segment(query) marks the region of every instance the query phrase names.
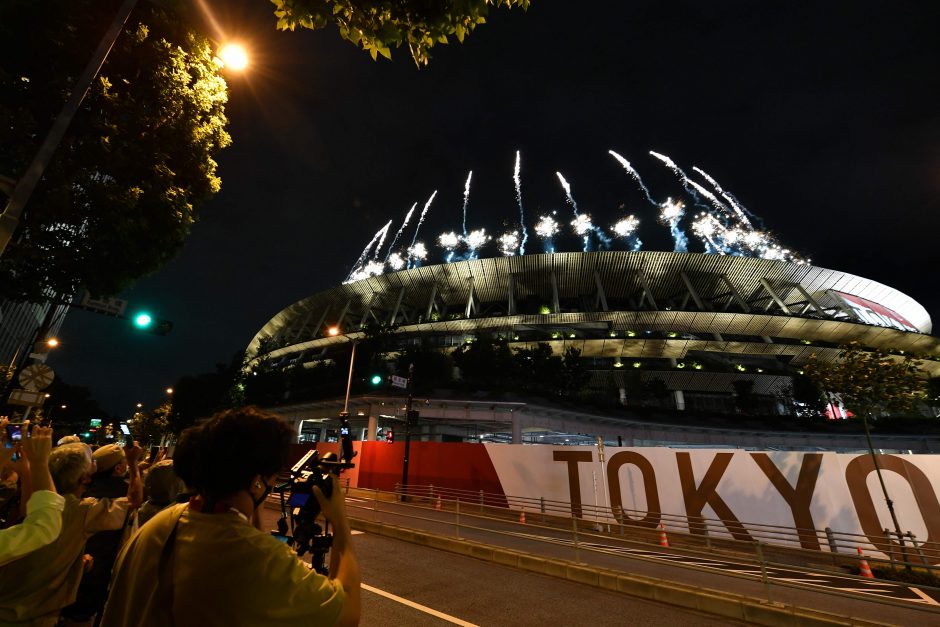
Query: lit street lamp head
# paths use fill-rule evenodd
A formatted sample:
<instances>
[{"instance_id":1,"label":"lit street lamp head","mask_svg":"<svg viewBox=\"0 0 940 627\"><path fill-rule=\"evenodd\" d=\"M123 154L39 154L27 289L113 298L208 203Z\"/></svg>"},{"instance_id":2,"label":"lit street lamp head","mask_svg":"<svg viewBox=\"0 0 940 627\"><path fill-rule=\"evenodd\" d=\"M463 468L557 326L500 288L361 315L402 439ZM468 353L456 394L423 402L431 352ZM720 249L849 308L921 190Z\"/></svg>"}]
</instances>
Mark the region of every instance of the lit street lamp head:
<instances>
[{"instance_id":1,"label":"lit street lamp head","mask_svg":"<svg viewBox=\"0 0 940 627\"><path fill-rule=\"evenodd\" d=\"M50 338L46 340L47 347L54 348L59 345L59 340L56 338Z\"/></svg>"},{"instance_id":2,"label":"lit street lamp head","mask_svg":"<svg viewBox=\"0 0 940 627\"><path fill-rule=\"evenodd\" d=\"M328 328L327 332L329 336L337 336L340 332L339 328L335 326Z\"/></svg>"},{"instance_id":3,"label":"lit street lamp head","mask_svg":"<svg viewBox=\"0 0 940 627\"><path fill-rule=\"evenodd\" d=\"M242 45L235 43L227 43L222 45L218 52L218 57L222 63L222 67L236 71L244 70L248 64L248 56L246 50Z\"/></svg>"}]
</instances>

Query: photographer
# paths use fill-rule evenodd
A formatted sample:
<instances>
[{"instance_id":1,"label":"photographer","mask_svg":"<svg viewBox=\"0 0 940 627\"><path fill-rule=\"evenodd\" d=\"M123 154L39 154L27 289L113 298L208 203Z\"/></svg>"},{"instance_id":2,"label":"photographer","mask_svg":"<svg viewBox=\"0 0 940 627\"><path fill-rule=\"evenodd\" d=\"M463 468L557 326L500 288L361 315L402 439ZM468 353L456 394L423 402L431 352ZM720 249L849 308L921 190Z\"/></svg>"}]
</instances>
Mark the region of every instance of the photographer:
<instances>
[{"instance_id":1,"label":"photographer","mask_svg":"<svg viewBox=\"0 0 940 627\"><path fill-rule=\"evenodd\" d=\"M114 569L109 600L101 624L105 627L131 625L151 626L226 625L357 625L360 611L360 581L358 565L352 551L350 529L345 515L342 492L335 477L332 496L328 501L319 490L313 491L334 531L329 578L314 572L287 546L250 523L274 484L278 472L286 466L293 430L278 417L251 407L220 412L201 428L188 430L179 444L187 453L179 473L198 493L188 504L175 505L156 514L122 550Z\"/></svg>"}]
</instances>

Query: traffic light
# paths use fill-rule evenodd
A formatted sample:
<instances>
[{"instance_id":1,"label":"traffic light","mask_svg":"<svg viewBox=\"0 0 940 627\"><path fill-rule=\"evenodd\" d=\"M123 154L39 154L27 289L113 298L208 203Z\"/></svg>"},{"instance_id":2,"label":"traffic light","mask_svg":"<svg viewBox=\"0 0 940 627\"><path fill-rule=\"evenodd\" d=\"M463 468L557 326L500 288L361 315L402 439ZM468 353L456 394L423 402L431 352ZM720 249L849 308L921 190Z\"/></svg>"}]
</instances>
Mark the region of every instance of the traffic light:
<instances>
[{"instance_id":1,"label":"traffic light","mask_svg":"<svg viewBox=\"0 0 940 627\"><path fill-rule=\"evenodd\" d=\"M171 321L155 318L148 312L142 311L133 315L131 320L135 328L145 332L157 335L166 335L173 329L173 324Z\"/></svg>"},{"instance_id":2,"label":"traffic light","mask_svg":"<svg viewBox=\"0 0 940 627\"><path fill-rule=\"evenodd\" d=\"M371 376L370 380L371 384L376 386L381 384L384 380L382 376L378 374L375 374Z\"/></svg>"},{"instance_id":3,"label":"traffic light","mask_svg":"<svg viewBox=\"0 0 940 627\"><path fill-rule=\"evenodd\" d=\"M387 429L385 433L385 438L387 443L393 443L394 441L394 434L392 430L391 429Z\"/></svg>"}]
</instances>

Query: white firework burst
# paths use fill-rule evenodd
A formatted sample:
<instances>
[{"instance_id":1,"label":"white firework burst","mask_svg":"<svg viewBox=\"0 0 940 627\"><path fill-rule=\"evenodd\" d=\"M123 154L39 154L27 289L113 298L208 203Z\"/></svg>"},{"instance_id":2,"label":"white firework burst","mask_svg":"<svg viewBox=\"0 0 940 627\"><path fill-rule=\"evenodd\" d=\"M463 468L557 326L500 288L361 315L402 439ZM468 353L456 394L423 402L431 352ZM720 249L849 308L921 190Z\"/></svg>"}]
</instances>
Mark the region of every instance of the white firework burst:
<instances>
[{"instance_id":1,"label":"white firework burst","mask_svg":"<svg viewBox=\"0 0 940 627\"><path fill-rule=\"evenodd\" d=\"M684 204L680 201L675 201L670 197L660 205L660 220L666 223L673 221L677 221L684 216Z\"/></svg>"},{"instance_id":2,"label":"white firework burst","mask_svg":"<svg viewBox=\"0 0 940 627\"><path fill-rule=\"evenodd\" d=\"M497 240L500 252L506 256L512 256L516 254L519 248L520 243L518 231L503 233Z\"/></svg>"},{"instance_id":3,"label":"white firework burst","mask_svg":"<svg viewBox=\"0 0 940 627\"><path fill-rule=\"evenodd\" d=\"M590 215L586 214L580 214L570 223L577 235L583 236L591 232L594 228Z\"/></svg>"},{"instance_id":4,"label":"white firework burst","mask_svg":"<svg viewBox=\"0 0 940 627\"><path fill-rule=\"evenodd\" d=\"M454 231L441 234L438 238L438 242L441 247L450 250L455 249L460 243L460 238Z\"/></svg>"},{"instance_id":5,"label":"white firework burst","mask_svg":"<svg viewBox=\"0 0 940 627\"><path fill-rule=\"evenodd\" d=\"M422 261L426 260L428 253L426 246L423 242L418 241L408 248L407 252L410 259L415 260Z\"/></svg>"},{"instance_id":6,"label":"white firework burst","mask_svg":"<svg viewBox=\"0 0 940 627\"><path fill-rule=\"evenodd\" d=\"M490 236L486 235L485 229L480 229L469 232L465 239L465 243L470 251L475 251L487 243L491 239Z\"/></svg>"},{"instance_id":7,"label":"white firework burst","mask_svg":"<svg viewBox=\"0 0 940 627\"><path fill-rule=\"evenodd\" d=\"M639 221L636 217L631 215L618 221L618 222L613 225L612 229L617 236L624 237L628 237L635 234L639 226Z\"/></svg>"},{"instance_id":8,"label":"white firework burst","mask_svg":"<svg viewBox=\"0 0 940 627\"><path fill-rule=\"evenodd\" d=\"M535 226L535 230L537 235L543 238L551 238L558 233L559 225L551 216L541 216L538 222Z\"/></svg>"},{"instance_id":9,"label":"white firework burst","mask_svg":"<svg viewBox=\"0 0 940 627\"><path fill-rule=\"evenodd\" d=\"M387 259L386 262L392 270L396 271L400 270L404 268L406 264L406 260L399 253L395 252L390 254Z\"/></svg>"}]
</instances>

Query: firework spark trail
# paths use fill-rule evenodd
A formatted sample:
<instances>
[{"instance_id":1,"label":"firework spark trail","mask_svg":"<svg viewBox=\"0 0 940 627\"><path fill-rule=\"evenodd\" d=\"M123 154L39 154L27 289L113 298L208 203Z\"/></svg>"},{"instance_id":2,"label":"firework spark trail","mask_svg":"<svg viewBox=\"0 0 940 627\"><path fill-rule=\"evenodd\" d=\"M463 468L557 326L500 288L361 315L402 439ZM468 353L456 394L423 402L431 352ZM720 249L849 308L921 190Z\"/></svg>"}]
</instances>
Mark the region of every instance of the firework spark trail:
<instances>
[{"instance_id":1,"label":"firework spark trail","mask_svg":"<svg viewBox=\"0 0 940 627\"><path fill-rule=\"evenodd\" d=\"M639 174L625 158L612 150L608 150L609 154L613 156L623 167L626 171L636 182L648 201L653 205L658 207L659 206L653 199L648 189L642 180Z\"/></svg>"},{"instance_id":2,"label":"firework spark trail","mask_svg":"<svg viewBox=\"0 0 940 627\"><path fill-rule=\"evenodd\" d=\"M714 215L707 213L701 213L692 224L693 232L701 238L706 243L706 252L718 253L724 255L726 254L724 247L717 242L714 237L715 233L723 227ZM711 251L707 250L711 247Z\"/></svg>"},{"instance_id":3,"label":"firework spark trail","mask_svg":"<svg viewBox=\"0 0 940 627\"><path fill-rule=\"evenodd\" d=\"M386 233L391 223L391 219L383 228L378 230L370 241L366 246L348 274L345 282L349 281L355 273L362 269L365 262L373 246L384 233Z\"/></svg>"},{"instance_id":4,"label":"firework spark trail","mask_svg":"<svg viewBox=\"0 0 940 627\"><path fill-rule=\"evenodd\" d=\"M670 196L665 202L660 205L660 221L669 226L674 242L674 252L688 252L688 239L684 231L678 226L685 213L684 208L684 204L680 201L673 201Z\"/></svg>"},{"instance_id":5,"label":"firework spark trail","mask_svg":"<svg viewBox=\"0 0 940 627\"><path fill-rule=\"evenodd\" d=\"M703 177L721 196L727 200L748 226L753 228L748 219L748 217L756 221L763 229L763 220L745 207L738 200L732 193L723 189L716 179L700 168L693 166L692 170Z\"/></svg>"},{"instance_id":6,"label":"firework spark trail","mask_svg":"<svg viewBox=\"0 0 940 627\"><path fill-rule=\"evenodd\" d=\"M381 250L387 237L388 232L390 227L392 223L392 220L390 220L385 226L382 231L382 233L378 243L374 251L373 260L377 261Z\"/></svg>"},{"instance_id":7,"label":"firework spark trail","mask_svg":"<svg viewBox=\"0 0 940 627\"><path fill-rule=\"evenodd\" d=\"M570 186L563 176L560 172L555 172L566 194L568 202L572 206L575 218L577 218L579 214L579 211L576 203L572 195Z\"/></svg>"},{"instance_id":8,"label":"firework spark trail","mask_svg":"<svg viewBox=\"0 0 940 627\"><path fill-rule=\"evenodd\" d=\"M520 256L525 254L525 245L528 238L528 234L526 225L521 193L521 158L520 151L516 151L516 157L513 178L515 186L516 196L520 214L520 224L522 232L522 240L518 247Z\"/></svg>"},{"instance_id":9,"label":"firework spark trail","mask_svg":"<svg viewBox=\"0 0 940 627\"><path fill-rule=\"evenodd\" d=\"M588 252L590 241L590 233L594 231L594 227L591 218L588 214L576 214L576 218L570 222L576 234L583 238L583 251Z\"/></svg>"},{"instance_id":10,"label":"firework spark trail","mask_svg":"<svg viewBox=\"0 0 940 627\"><path fill-rule=\"evenodd\" d=\"M684 172L672 159L665 155L649 150L649 154L664 163L677 177L685 190L692 198L695 205L704 209L708 209L706 205L702 204L696 191L689 184L690 180Z\"/></svg>"},{"instance_id":11,"label":"firework spark trail","mask_svg":"<svg viewBox=\"0 0 940 627\"><path fill-rule=\"evenodd\" d=\"M403 223L396 233L389 246L388 252L384 261L388 261L397 242L405 229L408 225L418 203L414 203L406 215Z\"/></svg>"},{"instance_id":12,"label":"firework spark trail","mask_svg":"<svg viewBox=\"0 0 940 627\"><path fill-rule=\"evenodd\" d=\"M415 245L419 231L425 219L427 213L437 193L436 189L429 198L426 203L420 215L413 238L411 242L411 246Z\"/></svg>"},{"instance_id":13,"label":"firework spark trail","mask_svg":"<svg viewBox=\"0 0 940 627\"><path fill-rule=\"evenodd\" d=\"M544 240L544 250L549 253L554 253L553 237L558 233L558 223L550 216L541 216L535 227L536 234Z\"/></svg>"},{"instance_id":14,"label":"firework spark trail","mask_svg":"<svg viewBox=\"0 0 940 627\"><path fill-rule=\"evenodd\" d=\"M687 180L687 183L695 189L700 194L706 198L712 205L716 211L729 215L734 219L739 219L739 216L731 209L719 200L715 195L698 183L692 180Z\"/></svg>"},{"instance_id":15,"label":"firework spark trail","mask_svg":"<svg viewBox=\"0 0 940 627\"><path fill-rule=\"evenodd\" d=\"M468 234L467 229L467 211L469 199L470 192L470 188L472 173L472 169L468 174L465 184L464 194L463 209L463 234L465 238Z\"/></svg>"}]
</instances>

